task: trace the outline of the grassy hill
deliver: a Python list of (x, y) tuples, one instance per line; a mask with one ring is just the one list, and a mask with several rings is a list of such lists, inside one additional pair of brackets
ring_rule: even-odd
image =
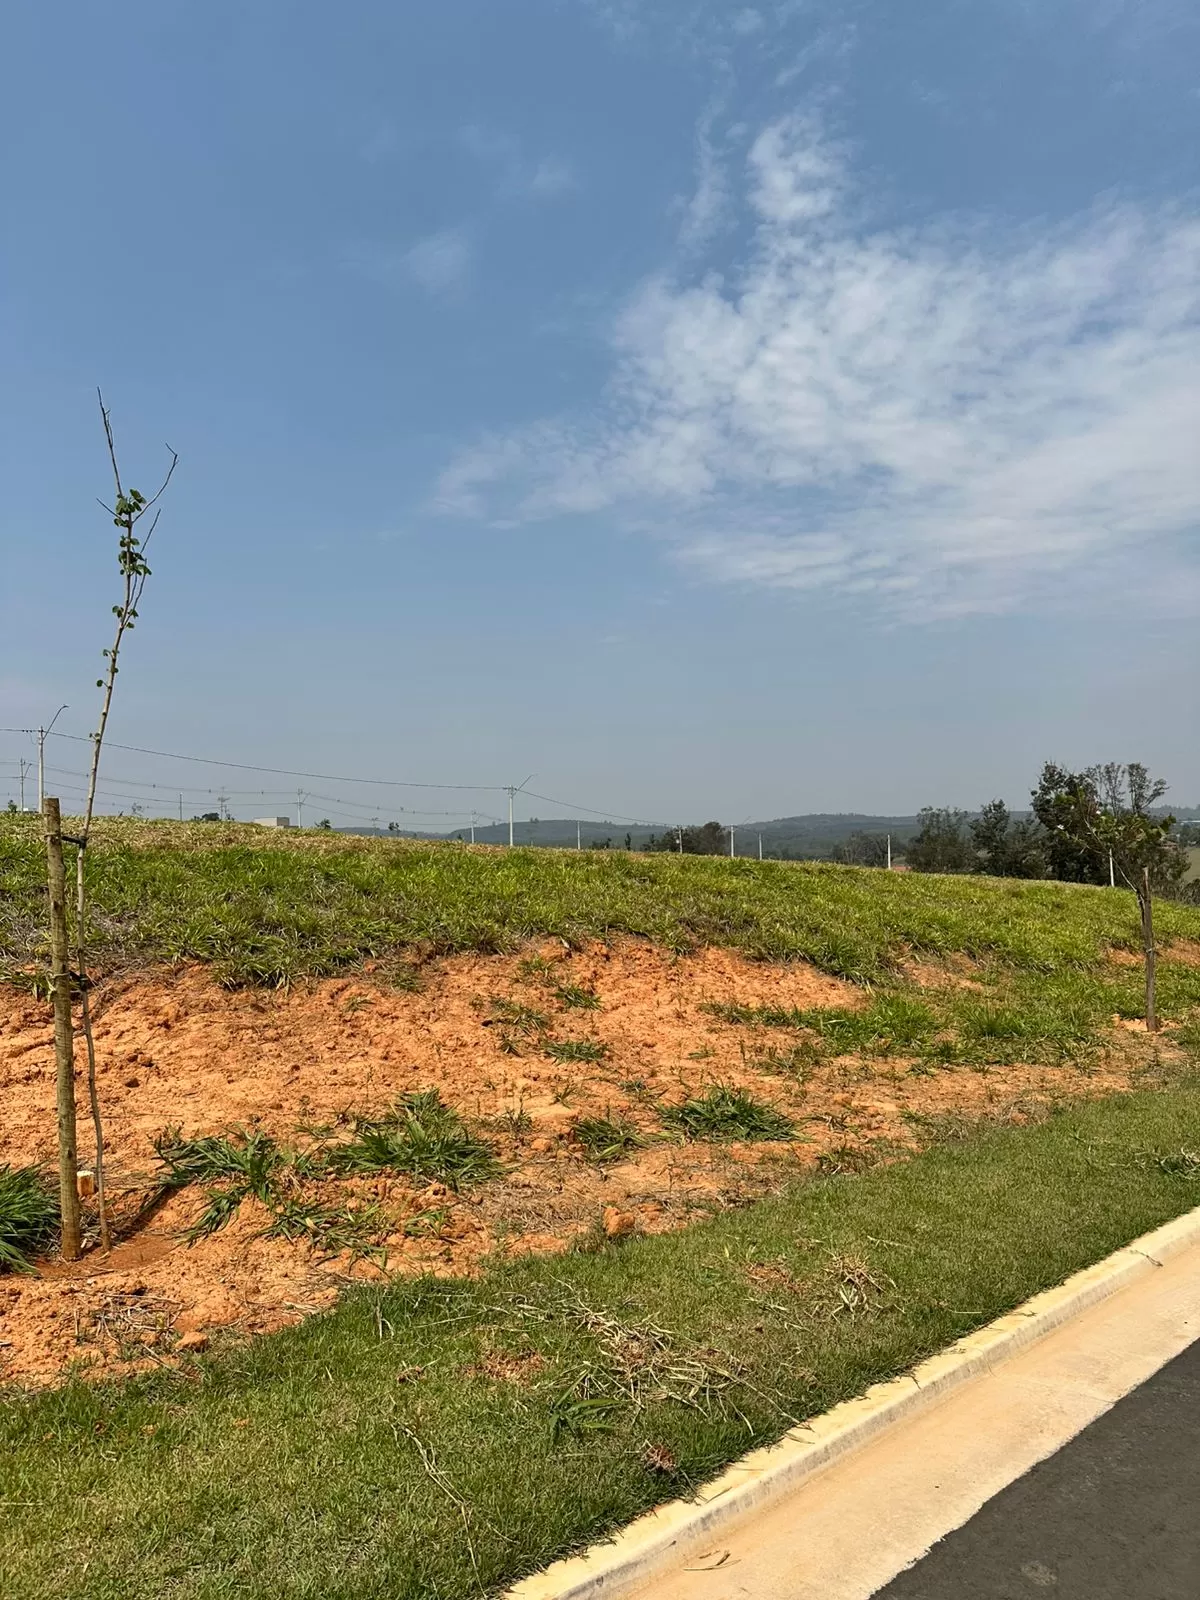
[[(370, 959), (408, 975), (426, 957), (458, 951), (499, 952), (547, 934), (575, 944), (612, 935), (635, 935), (672, 950), (719, 944), (765, 960), (805, 959), (832, 973), (901, 994), (909, 992), (901, 964), (912, 955), (969, 958), (988, 970), (988, 992), (921, 996), (918, 1032), (932, 1049), (947, 1027), (997, 1039), (1010, 1053), (1020, 1042), (1085, 1039), (1114, 1015), (1141, 1015), (1140, 975), (1136, 964), (1117, 964), (1109, 953), (1138, 950), (1138, 922), (1131, 894), (1059, 883), (879, 872), (820, 863), (755, 861), (603, 851), (501, 850), (455, 844), (355, 838), (314, 831), (268, 834), (251, 826), (103, 820), (97, 827), (91, 854), (95, 954), (102, 969), (184, 961), (210, 962), (227, 985), (278, 985), (352, 969)], [(20, 817), (0, 822), (0, 965), (15, 973), (45, 955), (44, 864), (37, 823)], [(1164, 1015), (1186, 1017), (1200, 1002), (1200, 967), (1167, 954), (1159, 980)], [(1156, 910), (1160, 941), (1200, 940), (1200, 909), (1164, 902)]]

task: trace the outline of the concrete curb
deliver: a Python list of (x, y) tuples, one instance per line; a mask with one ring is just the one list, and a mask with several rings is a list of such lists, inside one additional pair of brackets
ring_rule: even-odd
[(1171, 1257), (1200, 1241), (1199, 1207), (1137, 1240), (935, 1355), (901, 1377), (882, 1383), (785, 1435), (778, 1444), (751, 1452), (698, 1492), (693, 1500), (671, 1502), (645, 1515), (605, 1543), (525, 1579), (506, 1592), (506, 1600), (607, 1600), (626, 1594), (691, 1553), (700, 1553), (721, 1529), (784, 1496), (805, 1479), (858, 1448), (886, 1428), (935, 1404), (941, 1397), (1020, 1352), (1067, 1321), (1155, 1270)]

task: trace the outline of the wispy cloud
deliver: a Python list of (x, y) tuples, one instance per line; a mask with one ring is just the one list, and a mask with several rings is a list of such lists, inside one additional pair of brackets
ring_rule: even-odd
[(672, 542), (682, 558), (717, 580), (869, 593), (893, 611), (916, 615), (1001, 611), (1039, 602), (1138, 596), (1153, 608), (1200, 609), (1195, 543), (1200, 490), (1200, 220), (1180, 211), (1107, 204), (1052, 230), (1018, 229), (951, 217), (902, 231), (865, 228), (846, 158), (809, 120), (790, 116), (762, 130), (749, 153), (743, 180), (754, 240), (737, 275), (655, 279), (642, 285), (614, 325), (612, 379), (593, 413), (484, 440), (449, 465), (438, 494), (446, 510), (513, 521), (598, 511)]
[(442, 294), (460, 289), (465, 283), (469, 274), (471, 255), (469, 243), (460, 229), (450, 229), (431, 234), (421, 239), (402, 255), (401, 262), (408, 275), (423, 288), (434, 294)]
[(342, 264), (346, 269), (360, 277), (393, 290), (409, 288), (415, 284), (429, 293), (439, 295), (455, 293), (466, 286), (471, 273), (472, 249), (468, 233), (462, 228), (448, 228), (422, 237), (410, 245), (386, 245), (375, 241), (359, 240), (346, 245), (341, 253)]
[(519, 139), (502, 130), (470, 124), (459, 130), (459, 143), (472, 157), (495, 172), (496, 198), (509, 201), (529, 197), (540, 199), (556, 197), (574, 188), (576, 184), (574, 171), (565, 159), (552, 155), (534, 159), (527, 156)]

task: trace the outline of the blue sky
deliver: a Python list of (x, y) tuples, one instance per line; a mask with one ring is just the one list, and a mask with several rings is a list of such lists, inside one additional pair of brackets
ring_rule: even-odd
[[(7, 11), (2, 338), (6, 471), (0, 725), (34, 725), (68, 701), (60, 729), (87, 733), (114, 585), (95, 385), (104, 385), (129, 481), (149, 487), (170, 441), (182, 458), (155, 541), (154, 574), (120, 682), (113, 741), (285, 769), (468, 785), (519, 784), (596, 809), (653, 820), (1023, 800), (1042, 760), (1145, 759), (1185, 805), (1200, 799), (1196, 726), (1200, 382), (1200, 12), (1176, 0), (935, 0), (917, 9), (880, 3), (642, 4), (634, 0), (443, 0), (409, 5), (137, 0), (106, 8), (13, 1)], [(105, 767), (112, 807), (226, 788), (238, 815), (284, 810), (288, 780), (113, 751)], [(325, 786), (343, 818), (500, 810), (496, 793)], [(10, 791), (29, 740), (0, 734), (0, 788)], [(52, 749), (65, 797), (83, 746)]]

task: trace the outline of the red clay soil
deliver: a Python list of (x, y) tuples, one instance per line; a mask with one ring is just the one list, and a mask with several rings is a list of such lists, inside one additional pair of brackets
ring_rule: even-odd
[[(269, 1331), (330, 1304), (345, 1281), (380, 1275), (378, 1261), (320, 1257), (303, 1245), (262, 1236), (267, 1213), (246, 1202), (228, 1227), (190, 1246), (182, 1237), (205, 1203), (196, 1189), (174, 1192), (134, 1226), (133, 1218), (158, 1195), (152, 1139), (170, 1124), (188, 1135), (254, 1126), (294, 1143), (298, 1127), (380, 1112), (405, 1092), (433, 1087), (497, 1148), (505, 1174), (462, 1195), (392, 1177), (323, 1182), (317, 1196), (343, 1204), (376, 1203), (387, 1217), (387, 1272), (470, 1272), (497, 1254), (562, 1251), (583, 1236), (664, 1231), (778, 1187), (822, 1158), (849, 1163), (913, 1143), (911, 1114), (1022, 1119), (1048, 1100), (1107, 1092), (1128, 1084), (1128, 1066), (1112, 1058), (1086, 1077), (1073, 1068), (1012, 1067), (910, 1074), (907, 1061), (827, 1061), (803, 1075), (774, 1072), (762, 1059), (777, 1037), (724, 1023), (703, 1008), (712, 1001), (805, 1008), (860, 1005), (862, 992), (802, 964), (768, 965), (715, 949), (677, 959), (633, 939), (574, 953), (557, 943), (521, 957), (457, 957), (426, 966), (419, 993), (397, 992), (374, 974), (275, 992), (222, 990), (202, 967), (111, 981), (98, 989), (96, 1034), (109, 1182), (127, 1237), (105, 1258), (93, 1249), (80, 1263), (44, 1262), (36, 1274), (0, 1277), (0, 1383), (51, 1384), (73, 1367), (94, 1376), (139, 1370), (215, 1341)], [(717, 1144), (654, 1141), (611, 1166), (589, 1161), (571, 1131), (579, 1117), (613, 1115), (652, 1135), (662, 1132), (655, 1104), (677, 1102), (716, 1082), (743, 1085), (796, 1120), (797, 1138), (789, 1143)], [(0, 1162), (53, 1161), (54, 1071), (50, 1014), (43, 1002), (0, 988)], [(514, 1035), (494, 1019), (498, 997), (538, 1008), (550, 1018), (549, 1038), (597, 1040), (607, 1048), (602, 1061), (558, 1064), (544, 1055), (545, 1040)], [(564, 1007), (556, 983), (594, 991), (597, 1009)], [(80, 1115), (81, 1162), (88, 1161), (89, 1125)]]

